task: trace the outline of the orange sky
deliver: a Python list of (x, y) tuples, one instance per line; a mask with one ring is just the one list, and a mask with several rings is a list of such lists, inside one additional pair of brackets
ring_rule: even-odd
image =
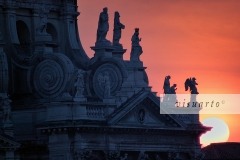
[[(112, 41), (114, 12), (118, 10), (121, 16), (120, 20), (126, 27), (122, 32), (122, 38), (120, 41), (127, 50), (123, 58), (129, 61), (131, 46), (131, 37), (136, 27), (140, 28), (141, 45), (143, 49), (143, 53), (140, 58), (144, 63), (147, 68), (147, 72), (152, 90), (162, 94), (163, 79), (167, 75), (172, 75), (171, 84), (176, 83), (178, 87), (177, 93), (189, 93), (184, 91), (184, 83), (186, 78), (196, 76), (198, 84), (198, 89), (200, 93), (223, 93), (240, 94), (240, 67), (239, 63), (240, 57), (240, 0), (200, 0), (192, 1), (188, 0), (180, 1), (144, 0), (78, 0), (79, 12), (82, 12), (78, 18), (78, 22), (81, 42), (88, 56), (92, 57), (94, 53), (89, 47), (95, 45), (97, 27), (99, 15), (103, 7), (108, 7), (110, 28), (107, 38)], [(218, 117), (223, 119), (228, 125), (230, 129), (230, 136), (229, 141), (240, 141), (238, 128), (240, 128), (240, 123), (238, 123), (240, 115), (218, 115)], [(201, 119), (212, 115), (201, 115)]]

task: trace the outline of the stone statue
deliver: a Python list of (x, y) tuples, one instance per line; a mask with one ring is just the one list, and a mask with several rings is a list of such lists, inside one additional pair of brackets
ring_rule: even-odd
[(174, 101), (175, 102), (177, 100), (176, 93), (177, 88), (175, 87), (178, 85), (174, 84), (172, 84), (174, 85), (170, 87), (170, 94), (171, 94), (169, 98), (171, 100), (169, 101)]
[(170, 94), (171, 93), (170, 82), (171, 76), (169, 75), (165, 77), (164, 82), (163, 88), (164, 90), (164, 94)]
[(10, 103), (13, 102), (6, 96), (4, 96), (1, 102), (1, 103), (3, 110), (3, 123), (9, 123), (10, 122), (11, 123), (10, 117), (11, 115), (11, 107)]
[(170, 90), (171, 94), (176, 94), (177, 87), (176, 89), (177, 84), (173, 84), (173, 86), (171, 86)]
[(191, 95), (192, 94), (199, 94), (197, 90), (196, 85), (198, 85), (198, 83), (196, 83), (196, 78), (194, 77), (192, 78), (190, 78), (185, 81), (185, 91), (186, 91), (190, 88)]
[(109, 75), (109, 72), (108, 71), (104, 71), (104, 72), (99, 74), (98, 77), (99, 87), (100, 85), (103, 91), (103, 99), (110, 99), (111, 97), (111, 83)]
[(197, 94), (199, 94), (198, 90), (197, 89), (196, 85), (198, 85), (198, 83), (196, 83), (196, 78), (194, 77), (192, 78), (186, 79), (185, 84), (185, 90), (186, 92), (189, 88), (190, 89), (191, 95), (190, 102), (196, 102), (197, 100)]
[(116, 11), (115, 13), (114, 20), (114, 28), (113, 32), (114, 30), (113, 37), (113, 46), (120, 46), (118, 45), (122, 46), (121, 45), (119, 42), (119, 41), (121, 37), (121, 30), (125, 28), (125, 26), (121, 23), (120, 22), (120, 16), (119, 12)]
[(41, 5), (43, 6), (39, 8), (39, 12), (40, 22), (39, 26), (36, 31), (37, 33), (37, 35), (49, 35), (46, 30), (47, 28), (47, 22), (49, 10), (49, 8), (44, 5)]
[(171, 76), (169, 75), (165, 77), (164, 82), (163, 88), (164, 90), (164, 95), (165, 93), (163, 100), (165, 101), (169, 101), (170, 96), (171, 92), (170, 83)]
[(104, 9), (103, 7), (103, 12), (100, 13), (98, 25), (97, 34), (97, 40), (95, 41), (100, 42), (109, 42), (106, 38), (107, 33), (109, 29), (108, 14), (108, 9), (106, 6)]
[(104, 99), (110, 99), (111, 98), (110, 93), (110, 86), (111, 88), (110, 83), (111, 83), (110, 80), (109, 73), (107, 70), (104, 74)]
[(76, 86), (76, 91), (75, 98), (81, 97), (85, 97), (83, 96), (84, 86), (84, 74), (85, 72), (83, 70), (79, 69), (77, 73), (76, 82), (74, 84), (75, 88)]
[(141, 38), (139, 38), (139, 28), (135, 28), (135, 32), (132, 37), (131, 42), (132, 40), (132, 47), (130, 55), (131, 55), (130, 60), (133, 61), (140, 61), (140, 60), (139, 58), (142, 53), (143, 53), (142, 48), (139, 43), (141, 40)]

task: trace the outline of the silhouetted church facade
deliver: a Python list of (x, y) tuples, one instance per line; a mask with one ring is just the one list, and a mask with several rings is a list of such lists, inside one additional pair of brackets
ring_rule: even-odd
[(138, 36), (142, 30), (136, 28), (132, 38), (131, 60), (123, 60), (123, 55), (126, 51), (120, 43), (121, 31), (125, 26), (119, 21), (119, 13), (115, 13), (113, 43), (106, 39), (106, 35), (109, 29), (107, 7), (99, 16), (99, 24), (96, 30), (97, 38), (96, 43), (91, 47), (95, 52), (94, 56), (90, 59), (85, 52), (78, 37), (77, 18), (79, 14), (76, 0), (0, 0), (0, 91), (2, 111), (2, 131), (0, 135), (1, 145), (0, 156), (10, 159), (88, 160), (115, 160), (180, 159), (201, 159), (201, 146), (198, 137), (209, 129), (199, 124), (198, 115), (181, 116), (173, 115), (159, 115), (160, 99), (148, 84), (146, 69), (139, 57), (143, 52)]

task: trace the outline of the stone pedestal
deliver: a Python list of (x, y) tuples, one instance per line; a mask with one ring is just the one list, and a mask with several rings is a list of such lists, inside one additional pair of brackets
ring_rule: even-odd
[(128, 49), (123, 49), (122, 45), (118, 45), (120, 46), (112, 46), (115, 48), (112, 52), (112, 56), (115, 57), (123, 59), (123, 55), (127, 50)]
[(110, 41), (108, 40), (104, 40), (106, 41), (99, 41), (95, 43), (95, 46), (98, 47), (107, 46), (111, 46), (112, 45)]
[(35, 49), (34, 54), (36, 54), (38, 52), (48, 53), (51, 52), (49, 53), (53, 52), (53, 48), (56, 47), (57, 44), (53, 42), (52, 43), (52, 39), (51, 35), (47, 35), (47, 34), (45, 35), (37, 35), (35, 38)]
[(94, 57), (112, 57), (112, 51), (116, 49), (115, 48), (111, 46), (94, 46), (90, 48), (95, 51)]
[(88, 100), (84, 97), (74, 97), (73, 100), (75, 102), (86, 102)]
[(139, 88), (148, 87), (148, 85), (144, 80), (144, 71), (146, 68), (147, 67), (143, 67), (143, 65), (142, 61), (129, 61), (127, 62), (128, 70), (128, 77), (125, 81), (122, 86), (125, 87), (130, 88), (128, 87), (133, 88)]

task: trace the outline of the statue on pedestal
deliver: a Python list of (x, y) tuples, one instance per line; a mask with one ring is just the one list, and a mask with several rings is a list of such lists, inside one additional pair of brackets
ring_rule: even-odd
[(103, 99), (111, 99), (111, 83), (109, 75), (109, 72), (107, 71), (104, 72), (99, 74), (98, 77), (99, 86), (102, 86), (103, 94)]
[(125, 26), (121, 23), (120, 22), (120, 16), (119, 12), (116, 11), (115, 13), (114, 20), (114, 28), (113, 32), (114, 30), (113, 37), (113, 46), (122, 46), (119, 42), (119, 41), (121, 37), (121, 30), (125, 28)]
[(97, 38), (96, 42), (109, 42), (110, 44), (110, 41), (106, 39), (107, 33), (109, 29), (108, 14), (108, 9), (106, 6), (104, 9), (103, 7), (103, 12), (100, 13), (98, 25), (97, 34)]
[(171, 92), (170, 82), (171, 76), (169, 75), (165, 77), (164, 82), (163, 88), (164, 90), (164, 95), (165, 93), (163, 101), (169, 101)]
[(196, 85), (198, 85), (198, 83), (196, 83), (196, 78), (195, 77), (191, 78), (190, 78), (185, 81), (185, 91), (189, 90), (187, 89), (190, 88), (191, 95), (192, 94), (199, 94), (197, 90)]
[(140, 60), (139, 58), (142, 53), (143, 53), (142, 48), (139, 43), (141, 40), (141, 38), (139, 38), (139, 28), (135, 28), (135, 32), (132, 37), (131, 42), (132, 40), (132, 47), (130, 55), (131, 55), (130, 60), (133, 61), (140, 61)]
[(197, 94), (199, 94), (198, 90), (197, 89), (196, 85), (198, 85), (198, 83), (196, 83), (196, 78), (194, 77), (192, 78), (186, 79), (185, 84), (185, 90), (186, 92), (189, 88), (190, 89), (191, 95), (191, 100), (189, 101), (194, 102), (196, 102), (196, 98)]
[(176, 89), (177, 84), (172, 84), (174, 85), (170, 87), (170, 95), (171, 93), (170, 100), (172, 101), (176, 101), (177, 100), (176, 93), (177, 87)]
[(171, 94), (176, 94), (177, 87), (176, 89), (177, 84), (173, 84), (173, 86), (171, 86), (170, 90)]
[(177, 87), (176, 89), (177, 84), (172, 84), (174, 85), (170, 87), (170, 82), (171, 76), (169, 75), (165, 77), (164, 82), (163, 88), (164, 90), (164, 95), (165, 93), (163, 100), (164, 101), (170, 101), (174, 103), (175, 103), (177, 99), (176, 94)]
[(169, 75), (165, 77), (164, 82), (163, 88), (164, 90), (164, 94), (171, 94), (170, 83), (171, 76)]

